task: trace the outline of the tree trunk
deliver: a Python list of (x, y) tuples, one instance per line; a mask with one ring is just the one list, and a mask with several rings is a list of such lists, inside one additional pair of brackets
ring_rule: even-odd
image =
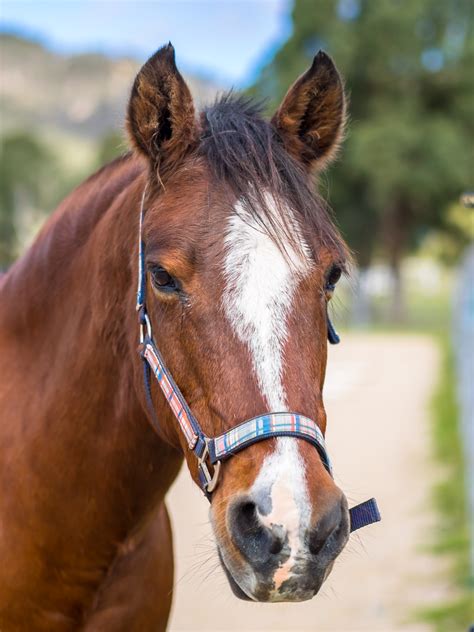
[(406, 322), (407, 316), (407, 311), (406, 298), (402, 270), (402, 261), (406, 250), (411, 222), (411, 213), (409, 205), (399, 200), (386, 212), (383, 228), (383, 240), (385, 247), (392, 278), (392, 285), (391, 296), (389, 300), (387, 317), (389, 322), (399, 324)]
[(356, 269), (354, 276), (355, 280), (354, 295), (351, 312), (351, 321), (354, 326), (365, 327), (369, 325), (372, 319), (371, 301), (367, 283), (368, 267), (361, 267)]
[(407, 311), (405, 291), (401, 267), (402, 259), (400, 254), (391, 261), (392, 289), (388, 311), (388, 319), (390, 323), (401, 324), (407, 321)]

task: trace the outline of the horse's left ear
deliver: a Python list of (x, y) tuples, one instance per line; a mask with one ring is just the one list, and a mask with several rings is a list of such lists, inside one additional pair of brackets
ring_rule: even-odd
[(320, 170), (334, 159), (343, 137), (346, 114), (346, 102), (341, 78), (331, 58), (321, 50), (315, 57), (311, 66), (290, 88), (279, 108), (271, 120), (280, 135), (289, 153), (308, 168)]
[(160, 49), (146, 62), (137, 75), (132, 90), (128, 107), (127, 127), (132, 142), (138, 150), (150, 160), (152, 168), (157, 169), (161, 178), (163, 171), (177, 164), (197, 141), (197, 129), (194, 106), (190, 90), (176, 67), (174, 47), (170, 43)]

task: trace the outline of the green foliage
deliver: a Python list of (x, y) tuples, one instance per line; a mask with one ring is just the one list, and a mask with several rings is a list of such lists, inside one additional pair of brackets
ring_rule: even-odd
[(450, 206), (447, 211), (444, 230), (436, 230), (429, 233), (422, 243), (421, 251), (440, 260), (446, 264), (451, 265), (457, 262), (460, 245), (466, 247), (474, 240), (474, 212), (471, 208), (467, 208), (461, 204), (457, 203)]
[(367, 265), (377, 248), (396, 266), (408, 248), (417, 246), (429, 229), (446, 227), (447, 207), (471, 184), (469, 171), (470, 149), (469, 141), (473, 130), (474, 93), (471, 72), (474, 62), (474, 41), (472, 37), (472, 5), (469, 0), (414, 0), (410, 2), (391, 0), (295, 0), (293, 12), (293, 34), (262, 72), (252, 92), (270, 99), (272, 109), (276, 107), (293, 79), (307, 68), (318, 49), (323, 48), (332, 55), (345, 78), (350, 101), (351, 121), (342, 159), (325, 179), (327, 192), (343, 231), (363, 266)]
[(22, 251), (44, 217), (53, 210), (60, 201), (64, 197), (88, 175), (126, 151), (126, 145), (122, 134), (112, 131), (104, 135), (98, 143), (93, 145), (85, 151), (77, 139), (51, 135), (47, 138), (43, 138), (26, 131), (9, 133), (0, 140), (2, 159), (0, 163), (0, 270), (7, 268)]
[(0, 268), (7, 267), (14, 259), (18, 249), (17, 233), (18, 215), (24, 210), (40, 209), (43, 204), (47, 204), (56, 186), (57, 180), (57, 173), (55, 161), (52, 155), (45, 145), (32, 135), (26, 132), (16, 132), (4, 137), (1, 142), (2, 159), (0, 163)]

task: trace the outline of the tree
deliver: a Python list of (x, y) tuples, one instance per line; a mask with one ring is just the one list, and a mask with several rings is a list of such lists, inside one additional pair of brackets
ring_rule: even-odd
[(472, 136), (473, 86), (470, 73), (474, 65), (474, 47), (470, 0), (415, 0), (408, 2), (393, 0), (296, 0), (292, 13), (293, 33), (261, 73), (253, 91), (270, 99), (271, 106), (275, 108), (291, 81), (307, 67), (317, 50), (323, 48), (332, 55), (346, 79), (350, 102), (350, 125), (342, 159), (323, 181), (341, 226), (362, 267), (368, 266), (374, 254), (382, 254), (392, 267), (394, 282), (393, 317), (401, 318), (403, 310), (400, 271), (401, 257), (432, 228), (442, 229), (446, 223), (447, 209), (463, 190), (471, 187), (469, 168), (469, 140)]
[(57, 174), (54, 167), (55, 162), (50, 152), (38, 139), (26, 132), (14, 132), (3, 138), (0, 144), (2, 155), (0, 163), (0, 269), (5, 268), (13, 261), (18, 252), (18, 220), (25, 207), (38, 211), (46, 207), (57, 185)]

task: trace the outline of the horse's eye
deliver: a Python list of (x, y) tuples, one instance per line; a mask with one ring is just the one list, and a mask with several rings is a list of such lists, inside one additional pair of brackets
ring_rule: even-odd
[(153, 266), (150, 270), (153, 285), (157, 290), (167, 292), (173, 292), (179, 289), (177, 281), (163, 268), (160, 266)]
[(342, 268), (336, 265), (333, 265), (327, 277), (326, 286), (326, 290), (333, 291), (342, 274)]

